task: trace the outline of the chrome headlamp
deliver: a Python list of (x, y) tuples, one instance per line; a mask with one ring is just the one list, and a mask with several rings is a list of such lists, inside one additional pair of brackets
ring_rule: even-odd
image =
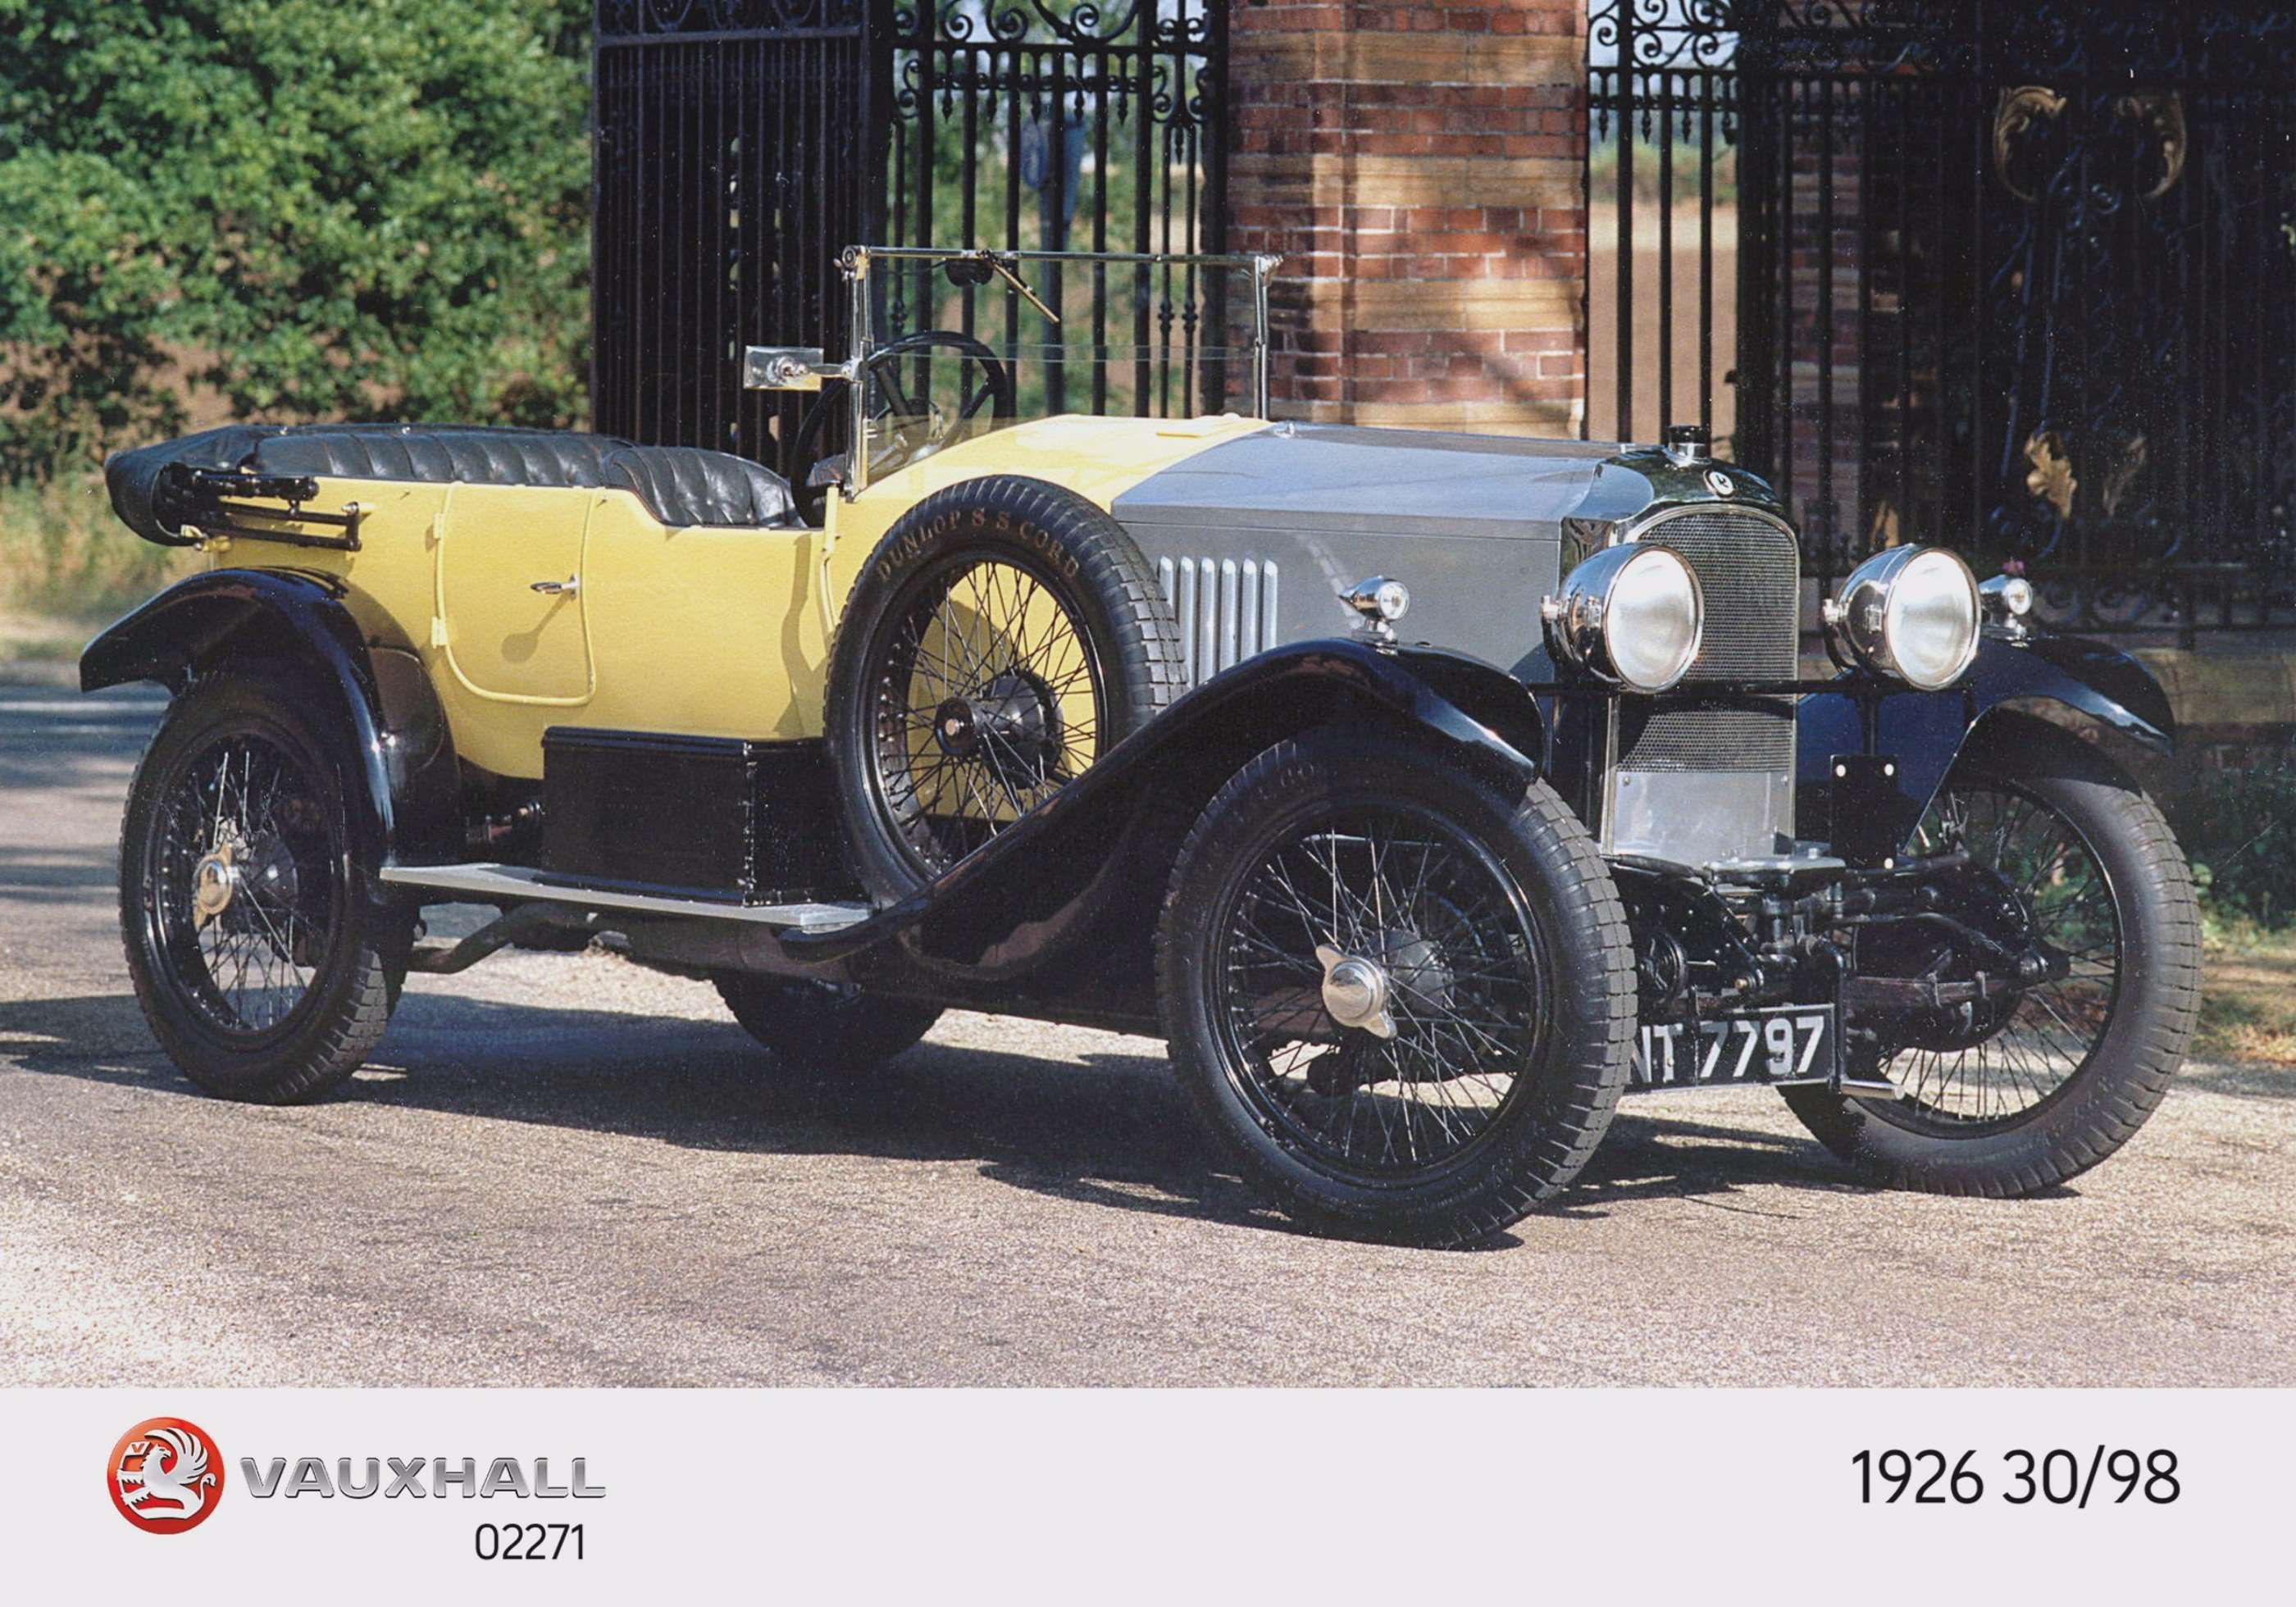
[(1986, 611), (2001, 624), (2020, 620), (2031, 612), (2036, 600), (2034, 590), (2030, 581), (2021, 577), (2004, 574), (1992, 577), (1979, 584), (1978, 591)]
[(1970, 569), (1955, 553), (1938, 547), (1904, 546), (1887, 549), (1855, 569), (1843, 584), (1839, 595), (1826, 603), (1823, 614), (1836, 656), (1929, 692), (1946, 688), (1960, 678), (1973, 660), (1979, 644), (1980, 593)]
[(1561, 659), (1607, 681), (1643, 693), (1665, 692), (1681, 680), (1697, 656), (1702, 639), (1703, 598), (1697, 575), (1680, 555), (1664, 547), (1628, 542), (1599, 551), (1577, 566), (1541, 609), (1550, 648)]

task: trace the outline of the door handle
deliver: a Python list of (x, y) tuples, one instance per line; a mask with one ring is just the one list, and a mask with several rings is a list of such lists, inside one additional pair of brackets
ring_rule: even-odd
[(570, 596), (578, 594), (579, 587), (578, 577), (570, 576), (565, 580), (542, 580), (530, 583), (530, 590), (536, 593), (549, 595), (562, 595)]

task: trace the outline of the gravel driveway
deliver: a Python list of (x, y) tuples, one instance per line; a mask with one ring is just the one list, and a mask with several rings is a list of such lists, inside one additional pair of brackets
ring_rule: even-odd
[(1294, 1234), (1210, 1165), (1154, 1041), (995, 1018), (950, 1015), (923, 1046), (874, 1077), (821, 1085), (777, 1075), (701, 985), (649, 973), (611, 955), (504, 955), (458, 977), (415, 979), (374, 1063), (332, 1103), (288, 1111), (234, 1106), (195, 1095), (156, 1054), (127, 989), (112, 914), (117, 813), (159, 704), (151, 696), (0, 686), (0, 1384), (1349, 1383), (2296, 1384), (2296, 1077), (2221, 1065), (2193, 1065), (2150, 1126), (2118, 1159), (2046, 1199), (1997, 1203), (1877, 1193), (1852, 1185), (1762, 1089), (1635, 1098), (1578, 1188), (1492, 1250), (1445, 1254), (1330, 1242)]

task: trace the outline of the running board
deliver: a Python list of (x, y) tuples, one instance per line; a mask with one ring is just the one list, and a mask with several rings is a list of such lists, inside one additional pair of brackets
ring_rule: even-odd
[(655, 916), (700, 919), (807, 932), (829, 932), (861, 922), (875, 912), (867, 904), (821, 902), (750, 906), (570, 885), (529, 868), (491, 864), (384, 867), (380, 878), (389, 885), (454, 897), (449, 901), (506, 904), (547, 902), (601, 911), (617, 910)]

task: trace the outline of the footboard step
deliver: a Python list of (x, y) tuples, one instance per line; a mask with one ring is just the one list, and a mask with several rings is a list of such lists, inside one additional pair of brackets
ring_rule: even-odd
[(777, 929), (826, 932), (856, 924), (873, 913), (870, 906), (857, 902), (816, 902), (755, 906), (570, 883), (565, 878), (526, 867), (482, 864), (385, 867), (380, 874), (385, 884), (438, 896), (435, 902), (515, 903), (548, 902), (595, 909), (745, 923)]

